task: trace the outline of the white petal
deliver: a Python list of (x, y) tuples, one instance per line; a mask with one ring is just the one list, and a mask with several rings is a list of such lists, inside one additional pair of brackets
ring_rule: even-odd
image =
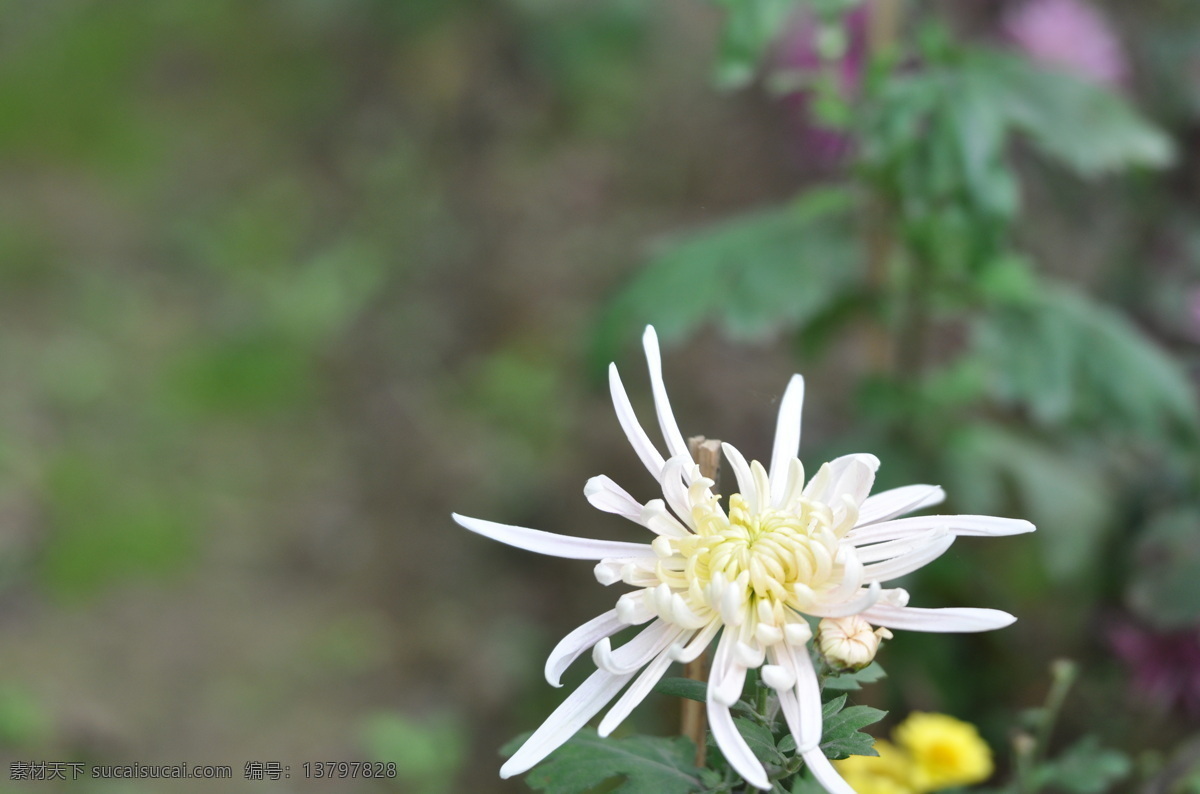
[(790, 670), (796, 682), (792, 688), (778, 692), (782, 712), (798, 748), (802, 752), (820, 743), (823, 729), (820, 690), (815, 671), (806, 646), (793, 647), (777, 647), (769, 650), (769, 654), (775, 664)]
[(831, 481), (825, 496), (822, 500), (828, 504), (835, 504), (845, 495), (849, 496), (856, 507), (860, 506), (869, 494), (880, 462), (876, 456), (862, 453), (857, 453), (836, 459), (830, 463)]
[(795, 685), (795, 676), (790, 668), (773, 664), (764, 664), (760, 670), (760, 678), (764, 684), (773, 689), (790, 691)]
[(856, 794), (855, 790), (838, 774), (820, 748), (816, 747), (801, 754), (803, 759), (817, 781), (829, 794)]
[(860, 615), (871, 624), (895, 629), (942, 633), (978, 632), (999, 629), (1011, 625), (1017, 618), (1000, 610), (976, 608), (957, 608), (925, 609), (877, 604)]
[(663, 676), (672, 661), (668, 652), (664, 651), (647, 666), (629, 688), (622, 695), (605, 716), (598, 727), (599, 736), (608, 736), (646, 696)]
[(656, 534), (673, 538), (680, 538), (688, 536), (690, 532), (676, 517), (667, 510), (663, 499), (654, 499), (647, 502), (640, 518), (641, 523)]
[(662, 373), (661, 358), (657, 336), (652, 326), (647, 326), (643, 339), (643, 344), (648, 363), (654, 400), (659, 423), (671, 457), (680, 456), (690, 457), (688, 447), (679, 429), (671, 409), (666, 391)]
[(862, 542), (857, 537), (851, 540), (857, 547), (857, 554), (859, 561), (865, 564), (889, 560), (922, 548), (932, 542), (942, 539), (950, 533), (943, 527), (933, 527), (920, 531), (906, 534), (895, 539), (868, 545), (858, 545)]
[(650, 544), (641, 544), (600, 540), (561, 535), (527, 528), (503, 524), (452, 514), (452, 518), (463, 527), (476, 533), (515, 547), (538, 553), (570, 559), (599, 560), (612, 557), (634, 557), (655, 556)]
[(822, 601), (815, 604), (806, 606), (803, 611), (807, 614), (824, 618), (839, 618), (858, 614), (876, 604), (881, 598), (883, 592), (878, 581), (872, 581), (866, 590), (860, 590), (854, 598), (838, 603), (827, 603)]
[(769, 471), (771, 483), (771, 505), (777, 507), (782, 506), (787, 479), (789, 463), (798, 456), (801, 434), (801, 420), (804, 395), (804, 378), (797, 373), (791, 379), (781, 400)]
[(639, 625), (654, 619), (657, 615), (653, 607), (652, 600), (646, 596), (650, 591), (645, 589), (624, 593), (617, 601), (616, 610), (619, 618), (628, 625)]
[(862, 503), (859, 518), (859, 526), (870, 524), (940, 503), (945, 500), (945, 493), (940, 486), (919, 484), (892, 489), (870, 496)]
[(673, 660), (685, 664), (693, 661), (701, 655), (711, 642), (713, 638), (722, 626), (720, 620), (714, 619), (685, 644), (681, 646), (677, 644), (670, 648), (669, 652)]
[(733, 768), (749, 783), (759, 789), (769, 790), (771, 786), (765, 770), (736, 728), (728, 707), (717, 702), (710, 696), (707, 701), (707, 711), (709, 726), (715, 740), (722, 753)]
[(858, 526), (846, 536), (857, 545), (864, 543), (900, 539), (926, 530), (943, 529), (959, 536), (997, 537), (1020, 534), (1035, 531), (1034, 525), (1026, 520), (974, 515), (951, 515), (947, 516), (922, 516), (881, 522), (867, 527)]
[(660, 560), (656, 557), (638, 557), (636, 558), (606, 558), (600, 561), (594, 568), (594, 573), (597, 580), (602, 586), (609, 586), (619, 581), (624, 581), (628, 584), (640, 587), (656, 586), (660, 580), (657, 574), (657, 566)]
[(613, 609), (581, 625), (564, 637), (550, 653), (545, 666), (545, 677), (552, 686), (559, 687), (562, 673), (584, 652), (600, 640), (616, 633), (629, 625), (617, 618), (617, 611)]
[(538, 763), (565, 742), (582, 727), (597, 713), (633, 678), (633, 674), (614, 675), (602, 670), (597, 670), (560, 705), (501, 768), (500, 777), (507, 778), (523, 773)]
[(589, 479), (585, 485), (584, 492), (586, 498), (593, 507), (604, 512), (619, 515), (640, 524), (643, 506), (612, 480), (603, 474)]
[(751, 469), (743, 455), (729, 443), (722, 443), (722, 449), (734, 472), (738, 487), (738, 491), (746, 501), (748, 510), (753, 514), (759, 511), (759, 496)]
[(738, 664), (735, 651), (738, 643), (736, 632), (727, 627), (719, 640), (710, 670), (708, 685), (708, 700), (719, 702), (726, 706), (734, 705), (740, 697), (743, 689), (746, 672), (746, 668)]
[(610, 390), (617, 418), (631, 445), (637, 455), (655, 479), (659, 479), (665, 459), (655, 447), (639, 423), (617, 371), (615, 364), (610, 364), (609, 374)]
[(657, 620), (615, 651), (611, 650), (611, 643), (608, 638), (602, 638), (593, 646), (593, 659), (598, 667), (614, 674), (634, 673), (678, 640), (686, 631), (679, 627), (661, 620)]
[(688, 468), (694, 467), (695, 463), (688, 457), (675, 456), (668, 460), (664, 466), (661, 477), (661, 485), (666, 502), (681, 522), (686, 525), (694, 528), (691, 503), (688, 497), (688, 489), (684, 481), (684, 476)]
[(945, 534), (929, 541), (923, 546), (889, 560), (864, 566), (864, 578), (886, 582), (916, 570), (940, 557), (954, 543), (955, 535)]

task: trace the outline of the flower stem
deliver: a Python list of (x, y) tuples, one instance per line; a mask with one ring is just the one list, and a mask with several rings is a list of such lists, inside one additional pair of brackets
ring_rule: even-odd
[[(691, 699), (683, 699), (681, 707), (681, 734), (692, 739), (696, 748), (695, 765), (698, 769), (706, 766), (707, 732), (705, 704)], [(717, 482), (719, 476), (720, 460), (720, 442), (716, 440), (707, 440), (702, 436), (695, 436), (688, 440), (689, 452), (700, 468), (701, 475)], [(707, 655), (702, 653), (699, 657), (685, 665), (684, 677), (702, 682), (707, 680)]]
[(1042, 717), (1036, 735), (1036, 751), (1035, 760), (1039, 763), (1046, 757), (1051, 734), (1064, 701), (1077, 676), (1078, 668), (1072, 660), (1060, 659), (1052, 663), (1051, 670), (1053, 681), (1043, 711)]

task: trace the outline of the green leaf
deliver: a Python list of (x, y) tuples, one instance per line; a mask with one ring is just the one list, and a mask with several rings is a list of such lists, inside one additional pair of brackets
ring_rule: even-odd
[(705, 787), (701, 771), (694, 766), (695, 745), (687, 737), (653, 737), (637, 736), (626, 739), (600, 738), (593, 729), (584, 728), (526, 776), (525, 782), (533, 789), (551, 794), (581, 794), (617, 777), (621, 782), (614, 788), (605, 790), (614, 794), (638, 794), (645, 792), (668, 794), (691, 794)]
[(701, 702), (707, 702), (707, 683), (682, 677), (662, 678), (654, 687), (655, 691), (668, 696), (685, 698)]
[(1142, 117), (1117, 94), (1064, 70), (1046, 67), (1020, 56), (988, 51), (975, 51), (962, 66), (974, 79), (988, 84), (992, 106), (1002, 113), (1013, 127), (1027, 134), (1031, 142), (1048, 156), (1086, 177), (1133, 166), (1163, 167), (1173, 162), (1174, 150), (1170, 138)]
[(783, 759), (781, 753), (776, 747), (774, 736), (766, 727), (755, 721), (739, 717), (734, 719), (735, 724), (751, 749), (759, 760), (765, 764), (779, 764)]
[(1093, 735), (1083, 739), (1066, 751), (1057, 759), (1037, 770), (1036, 777), (1040, 786), (1052, 786), (1073, 794), (1100, 794), (1109, 790), (1111, 785), (1125, 778), (1131, 772), (1131, 762), (1123, 753), (1100, 747), (1098, 740)]
[(875, 738), (871, 735), (860, 732), (861, 728), (879, 722), (888, 712), (866, 706), (858, 705), (842, 709), (832, 716), (825, 718), (821, 746), (825, 755), (832, 759), (840, 759), (855, 755), (876, 755), (874, 748)]
[(823, 690), (844, 691), (855, 691), (861, 689), (862, 684), (874, 683), (886, 677), (886, 673), (877, 661), (872, 661), (869, 665), (861, 670), (837, 674), (826, 678), (823, 684)]
[[(874, 748), (875, 737), (858, 732), (860, 728), (879, 721), (887, 712), (864, 706), (845, 707), (848, 695), (842, 694), (824, 703), (822, 707), (823, 734), (821, 747), (829, 758), (839, 759), (854, 755), (878, 755)], [(796, 747), (794, 737), (789, 734), (780, 741), (778, 747), (779, 752), (786, 754), (792, 753)]]
[(991, 371), (990, 388), (999, 401), (1025, 405), (1035, 420), (1052, 427), (1070, 425), (1136, 434), (1168, 445), (1195, 444), (1200, 418), (1191, 384), (1176, 362), (1117, 312), (1064, 285), (1045, 284), (1035, 296), (998, 305), (975, 324), (973, 342), (984, 365)]
[(807, 773), (797, 776), (793, 785), (790, 794), (827, 794), (826, 789), (818, 783), (811, 777), (811, 773)]
[(1127, 593), (1128, 603), (1142, 618), (1164, 629), (1175, 629), (1194, 624), (1200, 616), (1200, 531), (1200, 509), (1184, 508), (1163, 513), (1153, 518), (1138, 540), (1134, 554), (1136, 562)]
[(861, 258), (852, 222), (850, 193), (840, 188), (817, 189), (784, 206), (755, 212), (667, 244), (613, 301), (602, 319), (596, 341), (598, 361), (607, 364), (627, 331), (653, 322), (663, 340), (684, 337), (706, 322), (716, 321), (734, 338), (761, 340), (785, 327), (801, 324), (823, 311), (859, 279)]

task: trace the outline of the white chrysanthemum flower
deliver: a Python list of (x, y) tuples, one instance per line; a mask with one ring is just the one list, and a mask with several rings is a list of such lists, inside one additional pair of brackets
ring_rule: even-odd
[[(584, 493), (594, 507), (639, 523), (657, 536), (648, 544), (583, 539), (455, 515), (454, 520), (471, 531), (523, 549), (564, 558), (598, 560), (594, 575), (604, 585), (622, 582), (637, 588), (618, 597), (615, 608), (573, 630), (551, 651), (544, 673), (554, 687), (567, 667), (590, 648), (597, 668), (502, 767), (502, 778), (525, 772), (555, 750), (625, 689), (598, 726), (601, 736), (611, 733), (662, 677), (672, 662), (694, 661), (719, 634), (708, 683), (707, 717), (715, 739), (729, 763), (754, 787), (770, 789), (767, 773), (736, 728), (729, 709), (740, 698), (748, 669), (761, 668), (761, 680), (776, 691), (784, 718), (807, 765), (828, 792), (854, 794), (821, 752), (822, 709), (817, 677), (809, 651), (812, 634), (807, 618), (858, 617), (870, 626), (936, 632), (974, 632), (1006, 627), (1016, 618), (999, 610), (966, 608), (922, 609), (908, 607), (906, 591), (882, 586), (940, 557), (958, 536), (1005, 536), (1034, 530), (1028, 521), (984, 516), (895, 517), (942, 502), (945, 493), (936, 485), (911, 485), (869, 496), (879, 460), (870, 454), (847, 455), (825, 464), (807, 482), (798, 455), (804, 382), (795, 374), (782, 399), (769, 469), (750, 461), (729, 444), (722, 445), (739, 487), (725, 511), (690, 454), (667, 400), (656, 333), (648, 327), (644, 339), (658, 421), (670, 456), (664, 458), (638, 422), (614, 365), (610, 367), (610, 387), (618, 419), (637, 455), (661, 486), (663, 497), (642, 505), (605, 475), (590, 479)], [(645, 624), (647, 628), (614, 650), (609, 638), (626, 627)]]

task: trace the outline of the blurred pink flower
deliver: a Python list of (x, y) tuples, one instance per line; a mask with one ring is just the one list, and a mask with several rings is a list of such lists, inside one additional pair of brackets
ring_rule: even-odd
[(1009, 37), (1032, 58), (1043, 63), (1062, 67), (1102, 85), (1118, 88), (1127, 78), (1128, 64), (1124, 50), (1109, 21), (1097, 7), (1082, 0), (1027, 0), (1006, 15), (1003, 26)]
[(1166, 708), (1177, 708), (1194, 718), (1200, 718), (1200, 627), (1171, 632), (1156, 632), (1126, 621), (1109, 630), (1109, 641), (1117, 655), (1131, 669), (1133, 687), (1136, 692)]

